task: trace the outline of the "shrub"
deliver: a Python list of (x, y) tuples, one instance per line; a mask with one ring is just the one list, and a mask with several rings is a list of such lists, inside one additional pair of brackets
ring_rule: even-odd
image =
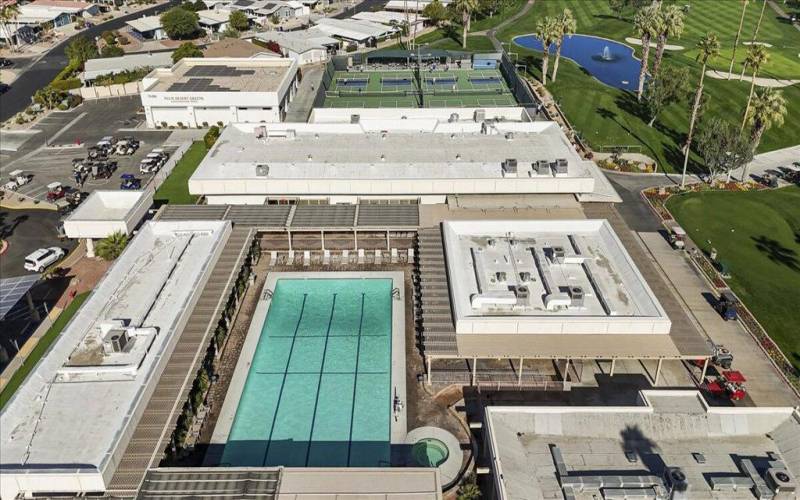
[(195, 37), (200, 30), (198, 22), (199, 16), (194, 12), (178, 6), (172, 8), (165, 13), (161, 15), (160, 19), (164, 29), (170, 39), (183, 40)]
[(128, 236), (120, 231), (116, 231), (96, 244), (96, 254), (101, 258), (108, 261), (116, 259), (123, 251), (128, 242)]
[(64, 79), (66, 80), (53, 81), (49, 86), (57, 90), (64, 91), (81, 87), (82, 85), (81, 81), (76, 78)]
[(100, 37), (104, 40), (107, 45), (116, 45), (117, 42), (115, 33), (111, 31), (107, 30), (101, 33)]
[(216, 126), (212, 126), (204, 136), (204, 142), (207, 148), (211, 148), (219, 137), (220, 133), (220, 129)]
[(192, 58), (203, 57), (203, 53), (197, 46), (190, 42), (186, 42), (182, 44), (173, 52), (172, 57), (173, 62), (176, 63), (180, 60), (187, 57)]
[(124, 50), (120, 47), (116, 45), (106, 45), (101, 49), (100, 54), (100, 58), (118, 57), (124, 55)]

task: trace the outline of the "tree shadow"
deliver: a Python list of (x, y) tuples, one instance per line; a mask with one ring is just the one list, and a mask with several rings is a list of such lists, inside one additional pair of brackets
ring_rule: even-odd
[(646, 437), (638, 425), (627, 425), (620, 433), (623, 451), (627, 455), (631, 455), (635, 454), (651, 474), (661, 476), (666, 467), (666, 465), (659, 454), (660, 450), (656, 442)]
[(615, 104), (625, 112), (642, 120), (645, 125), (649, 119), (645, 113), (644, 108), (632, 93), (625, 92), (615, 97)]
[(12, 236), (17, 226), (18, 226), (27, 220), (30, 217), (27, 215), (20, 215), (8, 221), (7, 220), (10, 214), (7, 212), (0, 212), (0, 239), (6, 239)]
[(800, 272), (800, 261), (797, 256), (797, 252), (791, 249), (785, 247), (779, 242), (762, 234), (761, 236), (751, 238), (755, 243), (758, 250), (763, 253), (773, 262), (783, 265), (796, 272)]

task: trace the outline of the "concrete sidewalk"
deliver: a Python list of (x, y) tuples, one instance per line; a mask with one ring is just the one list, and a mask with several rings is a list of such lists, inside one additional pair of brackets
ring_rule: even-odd
[(637, 233), (652, 256), (679, 295), (684, 304), (712, 340), (716, 343), (725, 345), (734, 355), (734, 369), (740, 370), (748, 380), (746, 385), (750, 397), (756, 406), (797, 406), (800, 401), (782, 378), (752, 337), (739, 322), (725, 322), (708, 301), (717, 299), (703, 278), (699, 276), (681, 252), (674, 250), (659, 233), (651, 232)]
[[(789, 147), (756, 155), (750, 163), (748, 169), (748, 177), (752, 175), (762, 176), (768, 170), (774, 170), (780, 166), (790, 166), (794, 162), (800, 162), (800, 145)], [(744, 169), (737, 169), (732, 172), (733, 177), (740, 179)]]

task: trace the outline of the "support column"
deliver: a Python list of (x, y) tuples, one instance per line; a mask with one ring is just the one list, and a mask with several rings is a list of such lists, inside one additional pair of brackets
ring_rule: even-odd
[(523, 372), (524, 358), (521, 357), (520, 360), (519, 364), (518, 377), (518, 386), (521, 386), (522, 376)]
[(426, 377), (427, 375), (427, 383), (430, 387), (431, 383), (431, 370), (432, 360), (430, 356), (426, 356), (427, 370)]
[(95, 256), (93, 239), (87, 237), (86, 242), (86, 253), (87, 257), (92, 258), (96, 257)]
[(387, 251), (391, 251), (390, 242), (390, 232), (388, 229), (386, 232)]
[(321, 230), (321, 244), (322, 250), (324, 253), (325, 249), (325, 239), (324, 230)]
[(616, 360), (615, 358), (611, 360), (610, 377), (613, 377), (615, 372), (615, 368)]
[(355, 250), (357, 253), (358, 249), (358, 240), (357, 231), (354, 230), (354, 234)]
[(705, 379), (707, 374), (707, 370), (709, 363), (709, 358), (705, 358), (703, 366), (700, 381), (701, 384), (705, 382)]
[(663, 359), (659, 357), (655, 376), (654, 386), (657, 386), (659, 381), (662, 365)]
[(476, 385), (476, 375), (477, 361), (477, 357), (473, 357), (472, 376), (472, 381), (471, 385), (474, 386)]
[(25, 296), (26, 302), (31, 316), (36, 322), (41, 321), (41, 316), (36, 308), (30, 293), (30, 291), (26, 291)]
[(287, 230), (288, 243), (289, 251), (291, 251), (293, 250), (292, 243), (292, 232)]

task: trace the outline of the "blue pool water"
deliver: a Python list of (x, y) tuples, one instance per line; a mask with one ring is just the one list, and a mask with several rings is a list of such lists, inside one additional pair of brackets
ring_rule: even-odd
[[(631, 91), (635, 91), (638, 87), (638, 77), (641, 64), (640, 60), (635, 57), (633, 47), (608, 39), (585, 35), (573, 35), (565, 38), (562, 46), (561, 55), (574, 61), (603, 83), (613, 87)], [(542, 42), (533, 35), (523, 35), (514, 38), (514, 43), (526, 48), (539, 51), (543, 50)], [(607, 54), (611, 60), (603, 59), (604, 47), (608, 47)], [(555, 46), (551, 46), (550, 53), (555, 55)], [(550, 72), (554, 60), (550, 59)]]
[(392, 279), (279, 279), (277, 283), (223, 454), (222, 464), (234, 466), (278, 466), (365, 467), (386, 466), (390, 464)]

